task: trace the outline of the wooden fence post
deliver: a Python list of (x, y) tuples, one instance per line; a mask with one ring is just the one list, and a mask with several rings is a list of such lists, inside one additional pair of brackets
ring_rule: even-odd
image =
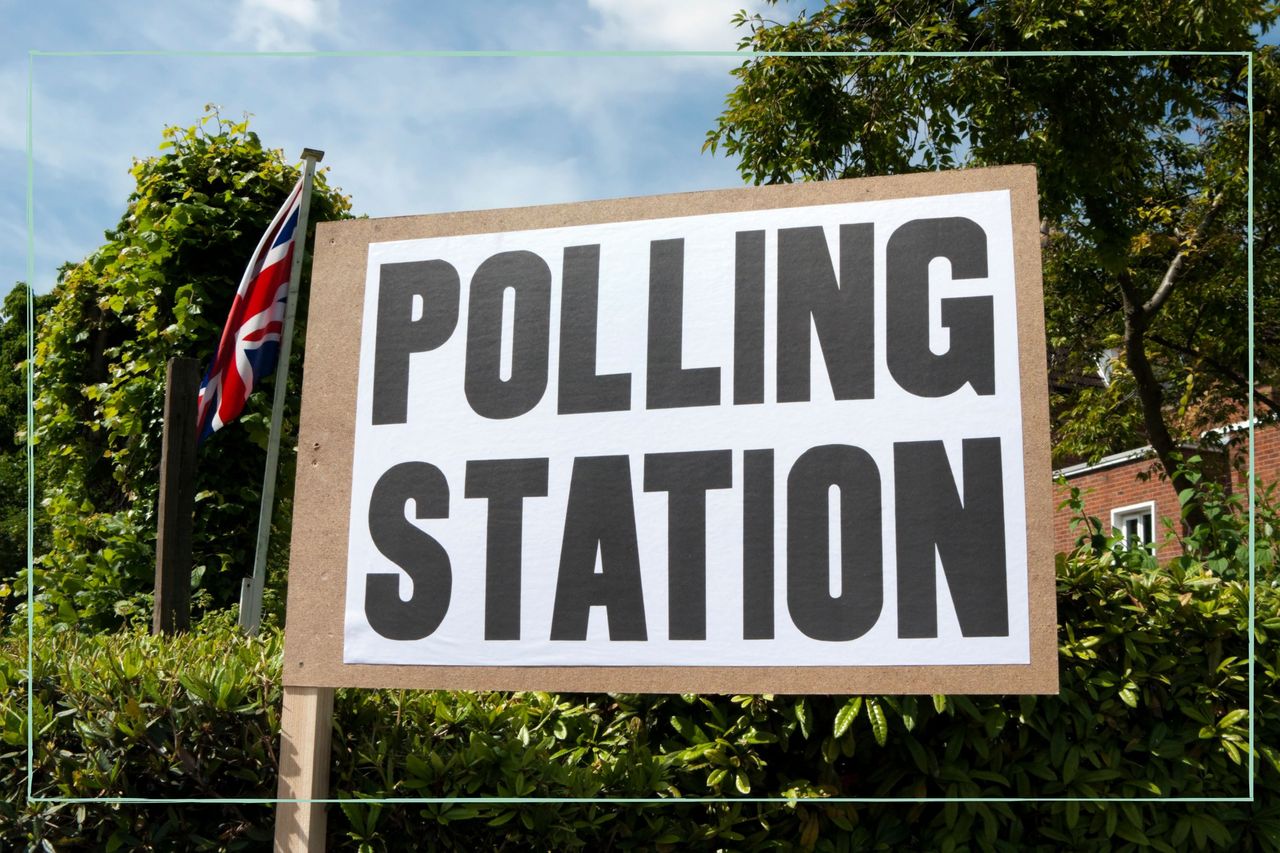
[[(284, 686), (281, 720), (281, 741), (278, 766), (278, 798), (282, 800), (297, 799), (323, 799), (328, 797), (334, 699), (334, 688), (321, 688)], [(281, 803), (277, 805), (274, 850), (292, 853), (324, 850), (326, 833), (326, 803)]]
[(167, 363), (156, 546), (155, 592), (153, 616), (153, 634), (171, 633), (187, 630), (190, 618), (190, 582), (195, 479), (197, 405), (200, 377), (198, 361), (187, 358), (171, 358)]

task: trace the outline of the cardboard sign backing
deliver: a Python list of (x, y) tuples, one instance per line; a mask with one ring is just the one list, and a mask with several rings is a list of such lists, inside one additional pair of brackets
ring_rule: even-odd
[[(439, 689), (639, 692), (896, 694), (915, 693), (1056, 693), (1058, 688), (1054, 568), (1051, 529), (1051, 486), (1047, 386), (1035, 169), (1030, 165), (952, 172), (739, 189), (500, 210), (322, 223), (318, 224), (312, 274), (289, 577), (285, 650), (285, 685), (303, 687), (377, 687)], [(773, 625), (798, 637), (793, 644), (801, 658), (785, 659), (786, 651), (773, 653), (769, 665), (751, 665), (753, 638), (722, 645), (718, 652), (703, 654), (697, 645), (699, 628), (708, 638), (722, 619), (713, 611), (706, 626), (690, 625), (687, 611), (680, 611), (676, 587), (652, 597), (653, 582), (645, 590), (648, 631), (639, 642), (618, 638), (619, 626), (607, 623), (601, 607), (591, 607), (589, 634), (567, 639), (547, 635), (548, 614), (521, 613), (502, 620), (484, 614), (483, 593), (484, 572), (475, 568), (486, 552), (482, 526), (466, 527), (465, 540), (441, 538), (453, 548), (463, 547), (470, 556), (452, 554), (455, 619), (474, 623), (474, 627), (443, 622), (460, 637), (468, 630), (481, 631), (480, 623), (487, 619), (491, 639), (452, 652), (463, 664), (404, 663), (395, 661), (421, 659), (409, 644), (403, 657), (396, 650), (400, 646), (361, 627), (345, 624), (358, 616), (363, 589), (348, 588), (348, 577), (366, 570), (349, 565), (355, 553), (363, 563), (379, 563), (378, 548), (362, 542), (370, 490), (391, 462), (372, 464), (370, 460), (418, 460), (451, 471), (448, 504), (457, 519), (464, 501), (463, 462), (481, 459), (474, 454), (462, 460), (456, 447), (450, 448), (447, 429), (437, 432), (442, 438), (408, 450), (380, 440), (381, 435), (401, 435), (396, 423), (437, 416), (444, 427), (456, 424), (458, 437), (469, 432), (460, 415), (454, 419), (445, 403), (438, 410), (411, 396), (430, 383), (441, 400), (471, 400), (474, 406), (489, 398), (470, 386), (463, 395), (463, 374), (439, 370), (428, 378), (430, 366), (451, 363), (443, 346), (429, 358), (415, 354), (410, 367), (410, 398), (401, 409), (374, 401), (386, 411), (358, 424), (358, 413), (370, 411), (371, 341), (364, 336), (378, 318), (376, 300), (366, 303), (366, 290), (381, 268), (385, 287), (387, 264), (427, 262), (438, 247), (492, 246), (505, 259), (538, 264), (515, 254), (549, 235), (572, 234), (582, 226), (676, 220), (753, 211), (762, 212), (759, 218), (744, 218), (743, 223), (769, 223), (767, 211), (793, 211), (799, 208), (1006, 192), (1011, 232), (1013, 291), (1016, 304), (1016, 373), (1021, 421), (1020, 448), (1022, 504), (1019, 508), (1026, 532), (1017, 531), (1019, 550), (1025, 549), (1025, 568), (1019, 559), (1009, 561), (1019, 573), (1010, 589), (1022, 590), (1011, 598), (1010, 624), (1022, 625), (1027, 663), (959, 663), (945, 654), (932, 659), (940, 645), (921, 644), (919, 653), (908, 650), (897, 656), (912, 663), (884, 665), (855, 662), (876, 659), (876, 650), (866, 645), (851, 665), (838, 662), (840, 646), (819, 638), (799, 637), (788, 621), (787, 548), (785, 536), (771, 543), (776, 594), (772, 596)], [(675, 468), (664, 486), (661, 466), (675, 455), (648, 458), (647, 450), (717, 448), (734, 453), (733, 472), (738, 479), (746, 466), (765, 458), (756, 455), (750, 463), (744, 454), (770, 446), (754, 438), (745, 446), (715, 439), (720, 430), (707, 430), (683, 444), (669, 442), (661, 448), (634, 447), (631, 482), (638, 504), (644, 499), (644, 481), (651, 471), (659, 489), (666, 488), (672, 501), (683, 471)], [(558, 567), (545, 555), (522, 567), (529, 602), (566, 595), (565, 561)], [(748, 377), (740, 391), (748, 403), (729, 410), (738, 377), (727, 375), (733, 366), (722, 363), (719, 405), (727, 408), (725, 416), (750, 425), (753, 379)], [(827, 228), (835, 274), (854, 274), (840, 265), (841, 252), (853, 252), (862, 233)], [(676, 241), (634, 226), (635, 232), (650, 235), (643, 243), (645, 263), (655, 267), (674, 252)], [(561, 502), (556, 524), (525, 525), (524, 535), (545, 541), (548, 548), (559, 545), (567, 511)], [(555, 276), (551, 315), (559, 315), (558, 298), (565, 292), (560, 253), (542, 251)], [(725, 607), (741, 614), (745, 590), (735, 599), (712, 589), (704, 591), (707, 611)], [(688, 380), (693, 394), (707, 392), (686, 352), (686, 363), (669, 369), (672, 380)], [(556, 353), (563, 353), (553, 333), (550, 343), (552, 386), (535, 405), (556, 409)], [(463, 342), (470, 320), (465, 302), (451, 335), (456, 336), (454, 361), (461, 365)], [(595, 415), (568, 413), (554, 428), (569, 438)], [(418, 527), (426, 531), (462, 521), (425, 513), (422, 506), (409, 502), (408, 507), (418, 506)], [(788, 473), (781, 467), (772, 479), (772, 490), (778, 495), (777, 512), (785, 514)], [(522, 411), (508, 412), (496, 408), (485, 417), (500, 428), (505, 420), (518, 431)], [(645, 409), (645, 377), (633, 375), (630, 399), (635, 410)], [(520, 352), (505, 355), (502, 382), (517, 384), (511, 373), (523, 369)], [(538, 454), (536, 443), (518, 453), (496, 445), (482, 460)], [(821, 355), (814, 355), (810, 380), (816, 390), (828, 382)], [(558, 648), (591, 660), (591, 665), (556, 665)], [(882, 608), (906, 622), (890, 585), (883, 595)], [(467, 300), (468, 286), (480, 272), (475, 264), (461, 269), (460, 289)], [(777, 353), (773, 352), (762, 383), (774, 397)], [(552, 479), (567, 480), (569, 461), (551, 456)], [(611, 230), (582, 231), (609, 252)], [(772, 268), (780, 250), (771, 231), (764, 261)], [(947, 436), (949, 415), (941, 414), (931, 426), (940, 438)], [(824, 652), (820, 665), (802, 658), (806, 645)], [(684, 299), (691, 299), (701, 281), (684, 276)], [(959, 438), (947, 446), (952, 467), (960, 466)], [(618, 655), (627, 665), (611, 665), (608, 649), (626, 645), (627, 651)], [(913, 424), (930, 421), (924, 402), (912, 411)], [(734, 258), (724, 260), (729, 290), (733, 290)], [(676, 664), (684, 647), (700, 665)], [(583, 432), (581, 442), (586, 448), (606, 446)], [(542, 574), (542, 599), (536, 599), (534, 568)], [(649, 407), (678, 406), (650, 394)], [(938, 600), (947, 598), (947, 586), (939, 569)], [(413, 303), (414, 320), (434, 307)], [(376, 571), (392, 576), (396, 563), (384, 562)], [(412, 590), (407, 578), (398, 585), (402, 599)], [(858, 432), (851, 424), (847, 444), (858, 445)], [(489, 242), (462, 239), (470, 235), (495, 235)], [(881, 507), (891, 529), (894, 505)], [(731, 309), (724, 321), (732, 339), (734, 316)], [(628, 317), (643, 333), (646, 316)], [(712, 416), (705, 405), (701, 413), (689, 408), (690, 418)], [(709, 490), (705, 494), (705, 506), (722, 499)], [(1005, 448), (1005, 460), (1020, 458), (1016, 448)], [(644, 546), (666, 555), (666, 542)], [(683, 330), (685, 342), (698, 331), (696, 324)], [(606, 259), (598, 261), (602, 280), (609, 269)], [(893, 477), (880, 457), (880, 477)], [(503, 665), (489, 665), (484, 662), (490, 656), (503, 659)], [(507, 330), (508, 340), (520, 341), (521, 332)], [(648, 324), (653, 328), (655, 303), (650, 302)], [(525, 647), (534, 665), (520, 664)], [(542, 499), (534, 489), (523, 503)], [(892, 572), (893, 561), (886, 556), (884, 572)], [(767, 311), (771, 323), (777, 320), (775, 307)], [(641, 361), (633, 371), (641, 375), (647, 366)], [(590, 589), (591, 578), (579, 579), (578, 584)], [(780, 228), (799, 222), (793, 214)], [(733, 660), (733, 665), (715, 665), (714, 660)], [(619, 410), (616, 423), (623, 423), (627, 415)], [(772, 325), (766, 324), (765, 335), (773, 335)], [(485, 507), (483, 499), (476, 504), (477, 513)], [(652, 654), (641, 644), (651, 640)], [(876, 419), (884, 418), (884, 410), (877, 410)], [(509, 300), (502, 311), (512, 313)], [(599, 374), (611, 372), (598, 364)], [(608, 310), (601, 295), (601, 312)], [(365, 388), (360, 390), (363, 365)], [(404, 242), (436, 240), (429, 244)], [(379, 416), (388, 427), (377, 426)], [(492, 406), (508, 405), (499, 399)], [(439, 238), (459, 238), (451, 243)], [(857, 397), (855, 388), (846, 395)]]

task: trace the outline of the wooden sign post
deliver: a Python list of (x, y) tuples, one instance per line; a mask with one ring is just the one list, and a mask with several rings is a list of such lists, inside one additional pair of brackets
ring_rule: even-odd
[(167, 364), (157, 528), (153, 634), (182, 632), (189, 628), (193, 512), (195, 491), (196, 433), (197, 401), (200, 381), (199, 362), (189, 358), (170, 358)]
[[(328, 797), (334, 696), (334, 689), (284, 686), (281, 722), (281, 744), (279, 760), (278, 798), (283, 801), (324, 799)], [(274, 850), (292, 853), (323, 849), (326, 832), (326, 809), (324, 803), (282, 802), (278, 805)]]
[[(827, 694), (1056, 693), (1058, 685), (1047, 386), (1035, 169), (1018, 166), (466, 213), (322, 223), (317, 228), (300, 428), (285, 640), (281, 797), (326, 792), (333, 688)], [(281, 803), (276, 841), (280, 850), (322, 844), (323, 809)]]

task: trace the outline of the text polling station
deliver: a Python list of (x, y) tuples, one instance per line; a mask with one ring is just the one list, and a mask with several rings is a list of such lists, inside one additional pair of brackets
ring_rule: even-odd
[(1048, 471), (1044, 357), (1032, 168), (1005, 169), (337, 224), (319, 231), (300, 451), (286, 655), (316, 683), (534, 688), (539, 673), (555, 675), (543, 689), (700, 689), (836, 692), (861, 687), (939, 692), (948, 684), (993, 692), (1034, 692), (1056, 686), (1056, 668), (1036, 670), (1046, 628), (1052, 654), (1052, 562), (1047, 553)]

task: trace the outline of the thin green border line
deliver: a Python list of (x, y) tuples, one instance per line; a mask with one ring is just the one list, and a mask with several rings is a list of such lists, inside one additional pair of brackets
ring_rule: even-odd
[(850, 797), (455, 797), (325, 798), (321, 799), (231, 798), (33, 797), (34, 595), (34, 418), (33, 414), (35, 237), (34, 230), (33, 101), (34, 57), (281, 57), (304, 58), (403, 57), (466, 58), (567, 57), (595, 58), (616, 57), (828, 57), (841, 56), (931, 58), (1001, 58), (1230, 56), (1247, 58), (1248, 159), (1247, 164), (1247, 267), (1248, 383), (1253, 389), (1254, 243), (1253, 188), (1254, 184), (1253, 51), (1085, 50), (1041, 51), (704, 51), (687, 50), (613, 51), (414, 50), (404, 51), (205, 51), (133, 50), (49, 51), (30, 50), (28, 54), (26, 162), (27, 276), (27, 470), (28, 474), (27, 679), (27, 798), (29, 802), (132, 804), (243, 804), (359, 803), (380, 804), (474, 803), (478, 804), (595, 803), (599, 804), (764, 803), (824, 802), (831, 803), (964, 803), (1081, 802), (1120, 803), (1165, 802), (1255, 802), (1255, 659), (1254, 636), (1255, 608), (1255, 498), (1254, 403), (1250, 392), (1248, 404), (1249, 466), (1249, 564), (1248, 631), (1249, 700), (1248, 796), (1210, 797)]
[(1036, 57), (1061, 57), (1247, 56), (1249, 51), (1165, 51), (1077, 50), (1045, 51), (1019, 50), (987, 51), (785, 51), (613, 50), (385, 50), (277, 51), (213, 51), (134, 50), (45, 51), (29, 51), (36, 56), (68, 57), (130, 56), (135, 57), (298, 57), (311, 58), (344, 57), (525, 58), (686, 57), (829, 57), (841, 56), (931, 58), (955, 58), (982, 57), (1005, 58)]
[(90, 798), (34, 798), (32, 802), (68, 804), (84, 803), (131, 804), (256, 804), (384, 804), (388, 803), (421, 804), (512, 804), (613, 803), (636, 804), (745, 803), (937, 803), (941, 802), (982, 803), (1103, 802), (1107, 803), (1176, 802), (1200, 803), (1251, 802), (1249, 797), (1172, 797), (1164, 798), (1122, 797), (1089, 799), (1073, 797), (817, 797), (811, 796), (789, 797), (611, 797), (607, 798), (557, 797), (497, 797), (330, 798), (303, 799), (293, 798), (254, 798), (232, 799), (206, 798), (142, 798), (120, 797)]
[(34, 201), (33, 124), (32, 116), (33, 102), (34, 54), (29, 54), (26, 114), (26, 197), (27, 257), (27, 356), (26, 373), (27, 427), (26, 444), (28, 487), (27, 516), (27, 688), (27, 767), (26, 790), (28, 801), (32, 800), (33, 778), (33, 720), (34, 672), (33, 650), (34, 646), (33, 615), (35, 578), (34, 571), (34, 446), (33, 384), (34, 362), (34, 292), (35, 270), (34, 245)]
[(1255, 464), (1254, 431), (1255, 410), (1253, 393), (1254, 385), (1254, 303), (1253, 280), (1254, 247), (1253, 170), (1254, 142), (1253, 101), (1253, 52), (1248, 55), (1246, 105), (1249, 116), (1248, 133), (1247, 180), (1247, 250), (1246, 254), (1247, 286), (1246, 304), (1248, 339), (1248, 365), (1247, 378), (1249, 385), (1248, 403), (1249, 489), (1248, 517), (1249, 567), (1248, 626), (1249, 710), (1248, 718), (1250, 771), (1248, 775), (1249, 800), (1253, 801), (1255, 794), (1255, 767), (1260, 763), (1260, 756), (1255, 755), (1255, 640), (1254, 636), (1255, 614), (1255, 525)]

